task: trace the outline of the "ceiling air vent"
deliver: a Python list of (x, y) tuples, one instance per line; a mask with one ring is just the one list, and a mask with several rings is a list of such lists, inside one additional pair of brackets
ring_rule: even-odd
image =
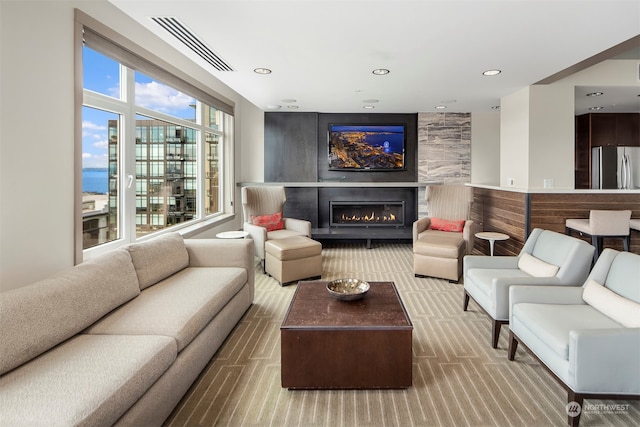
[(203, 59), (214, 67), (217, 71), (234, 71), (232, 67), (230, 66), (191, 32), (188, 28), (175, 18), (171, 17), (154, 17), (150, 18), (188, 47)]

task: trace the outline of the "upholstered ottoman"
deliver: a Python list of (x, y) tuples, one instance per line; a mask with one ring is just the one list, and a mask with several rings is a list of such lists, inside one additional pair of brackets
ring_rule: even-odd
[(466, 243), (463, 237), (462, 233), (438, 231), (434, 230), (424, 234), (413, 244), (414, 260), (414, 272), (417, 277), (422, 276), (427, 276), (441, 278), (457, 282), (462, 274), (462, 261), (466, 248)]
[(282, 239), (268, 240), (265, 244), (265, 272), (279, 281), (281, 285), (302, 279), (311, 278), (319, 278), (322, 273), (322, 247), (321, 243), (304, 236), (294, 236)]

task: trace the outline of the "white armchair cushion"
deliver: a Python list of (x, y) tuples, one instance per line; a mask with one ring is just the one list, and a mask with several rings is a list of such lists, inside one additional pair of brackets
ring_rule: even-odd
[(590, 279), (585, 285), (583, 295), (583, 300), (588, 304), (603, 314), (626, 327), (635, 328), (640, 328), (640, 304), (621, 296), (605, 287), (594, 280)]
[(555, 265), (548, 263), (533, 256), (525, 252), (520, 255), (518, 262), (518, 268), (528, 274), (534, 277), (553, 277), (557, 274), (559, 267)]

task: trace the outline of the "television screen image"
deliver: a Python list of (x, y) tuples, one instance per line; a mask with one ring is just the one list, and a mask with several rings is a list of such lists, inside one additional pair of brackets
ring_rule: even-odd
[(329, 125), (329, 170), (404, 170), (405, 125)]

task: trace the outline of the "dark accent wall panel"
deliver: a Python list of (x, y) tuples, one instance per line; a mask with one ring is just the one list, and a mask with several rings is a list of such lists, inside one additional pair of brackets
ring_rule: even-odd
[[(344, 177), (344, 182), (416, 182), (417, 178), (417, 114), (360, 114), (356, 113), (348, 114), (325, 114), (321, 113), (318, 117), (317, 138), (317, 163), (316, 167), (319, 180), (340, 180)], [(365, 124), (406, 125), (406, 136), (405, 159), (406, 170), (402, 171), (328, 171), (328, 130), (330, 124)]]
[(264, 133), (264, 182), (317, 182), (317, 175), (318, 113), (276, 113), (269, 112), (265, 114)]
[(311, 222), (313, 229), (318, 227), (318, 188), (298, 187), (286, 187), (285, 190), (287, 199), (284, 208), (283, 217), (294, 218), (307, 220)]

